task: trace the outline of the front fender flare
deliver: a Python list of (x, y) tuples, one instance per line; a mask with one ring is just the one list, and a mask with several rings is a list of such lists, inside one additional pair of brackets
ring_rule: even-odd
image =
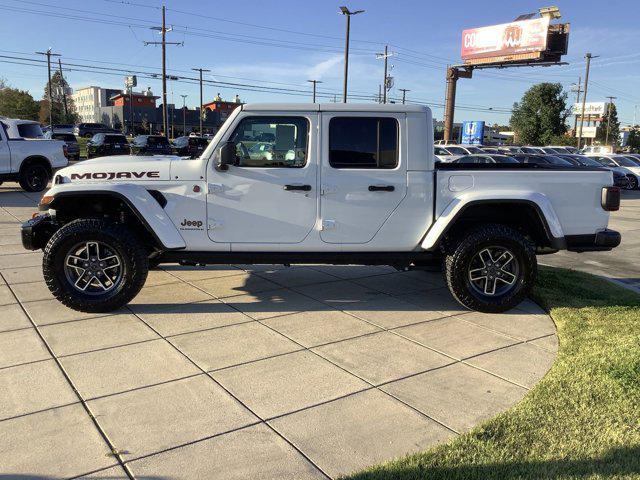
[(562, 249), (566, 248), (562, 226), (550, 200), (546, 195), (538, 192), (511, 192), (507, 193), (500, 193), (498, 198), (495, 194), (483, 194), (469, 193), (460, 195), (449, 203), (428, 230), (421, 244), (421, 248), (425, 250), (431, 250), (435, 248), (446, 233), (455, 223), (456, 219), (469, 207), (480, 204), (498, 204), (507, 203), (511, 204), (518, 203), (529, 205), (535, 208), (545, 228), (547, 236), (555, 248)]
[(44, 196), (53, 196), (53, 200), (45, 208), (55, 210), (56, 204), (60, 199), (69, 197), (88, 198), (95, 196), (109, 196), (117, 198), (126, 204), (156, 240), (163, 250), (177, 250), (186, 248), (186, 243), (171, 220), (155, 198), (143, 186), (130, 184), (86, 185), (75, 185), (64, 184), (53, 186)]

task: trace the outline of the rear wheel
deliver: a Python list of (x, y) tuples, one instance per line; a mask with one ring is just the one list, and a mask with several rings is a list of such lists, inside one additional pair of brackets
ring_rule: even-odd
[(44, 165), (40, 163), (33, 163), (26, 165), (21, 169), (19, 177), (19, 183), (22, 189), (28, 192), (39, 192), (45, 189), (50, 179), (50, 173), (48, 168)]
[(467, 232), (452, 248), (445, 258), (446, 279), (449, 288), (454, 297), (467, 308), (484, 312), (500, 312), (508, 310), (519, 304), (530, 292), (535, 280), (537, 269), (534, 245), (516, 230), (503, 225), (486, 225)]
[(106, 312), (115, 310), (123, 306), (136, 296), (144, 284), (148, 273), (148, 262), (146, 250), (135, 234), (122, 225), (99, 219), (80, 219), (71, 222), (57, 231), (49, 241), (44, 251), (43, 266), (44, 277), (49, 289), (58, 300), (70, 308), (85, 312)]

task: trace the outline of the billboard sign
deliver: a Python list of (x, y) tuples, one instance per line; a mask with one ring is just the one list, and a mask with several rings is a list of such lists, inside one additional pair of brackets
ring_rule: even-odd
[[(597, 128), (599, 127), (593, 126), (583, 126), (582, 129), (582, 138), (595, 138), (597, 134)], [(580, 126), (578, 126), (576, 130), (575, 137), (578, 137), (579, 135), (580, 130)]]
[(463, 30), (462, 37), (461, 57), (466, 63), (486, 63), (529, 59), (534, 58), (539, 58), (547, 48), (550, 17), (532, 19), (485, 27)]
[[(608, 106), (608, 103), (602, 102), (585, 102), (585, 108), (584, 112), (585, 116), (590, 115), (602, 116), (606, 114)], [(582, 115), (582, 103), (574, 103), (572, 109), (572, 115)]]
[(461, 143), (474, 145), (475, 144), (483, 144), (483, 140), (485, 121), (464, 121), (462, 125), (461, 136), (462, 136)]

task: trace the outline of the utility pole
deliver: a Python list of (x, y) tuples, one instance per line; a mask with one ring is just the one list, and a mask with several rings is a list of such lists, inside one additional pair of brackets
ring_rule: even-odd
[(384, 74), (382, 88), (383, 94), (382, 99), (382, 103), (385, 104), (387, 103), (387, 86), (388, 64), (388, 57), (395, 55), (392, 53), (388, 53), (388, 47), (386, 44), (384, 53), (376, 53), (376, 59), (384, 59)]
[(316, 85), (319, 83), (323, 83), (322, 81), (316, 80), (306, 80), (309, 82), (313, 84), (313, 90), (312, 103), (316, 103)]
[(143, 45), (156, 45), (160, 44), (162, 47), (162, 101), (163, 105), (162, 109), (163, 117), (163, 129), (165, 137), (169, 138), (168, 133), (167, 95), (167, 86), (166, 82), (167, 78), (166, 71), (166, 45), (183, 45), (183, 42), (166, 42), (166, 33), (170, 32), (174, 29), (166, 27), (166, 8), (163, 4), (162, 9), (162, 27), (151, 27), (152, 30), (160, 31), (161, 35), (161, 42), (149, 42), (145, 41)]
[(167, 97), (166, 74), (166, 9), (164, 4), (162, 7), (162, 27), (161, 31), (162, 41), (162, 86), (163, 108), (163, 129), (165, 137), (168, 138), (167, 106)]
[(605, 145), (608, 145), (608, 140), (610, 132), (610, 131), (611, 109), (613, 104), (613, 100), (614, 100), (618, 97), (610, 96), (606, 96), (609, 100), (609, 105), (607, 109), (607, 126), (605, 140)]
[(37, 54), (44, 55), (47, 57), (48, 77), (48, 89), (49, 111), (49, 124), (53, 134), (52, 108), (52, 96), (51, 73), (51, 56), (60, 56), (60, 54), (52, 53), (52, 49), (48, 48), (46, 52), (34, 52)]
[(588, 83), (590, 66), (590, 62), (592, 58), (596, 58), (599, 56), (594, 56), (590, 53), (586, 53), (585, 57), (586, 59), (586, 71), (582, 102), (581, 114), (580, 119), (580, 127), (578, 133), (578, 137), (577, 148), (580, 149), (582, 140), (582, 132), (584, 120), (584, 116), (587, 96), (588, 88)]
[(200, 109), (199, 122), (199, 128), (200, 136), (204, 135), (203, 134), (203, 75), (202, 77), (203, 72), (210, 72), (211, 70), (200, 68), (192, 68), (191, 70), (199, 72), (199, 82), (200, 102), (200, 106), (199, 111)]
[(181, 96), (183, 99), (183, 135), (186, 135), (186, 97), (189, 96), (185, 94), (181, 94)]
[(348, 70), (349, 45), (350, 27), (350, 17), (364, 12), (364, 10), (357, 10), (352, 12), (345, 6), (340, 6), (340, 13), (346, 17), (346, 25), (345, 48), (344, 70), (343, 93), (343, 103), (347, 103)]
[(408, 92), (411, 90), (407, 89), (399, 89), (402, 93), (402, 104), (405, 104), (406, 96), (406, 92)]
[[(577, 93), (576, 94), (576, 105), (580, 103), (580, 95), (582, 91), (582, 87), (581, 78), (580, 76), (577, 84), (574, 84), (572, 90)], [(574, 117), (574, 136), (577, 132), (577, 125), (578, 117), (577, 113)]]
[(65, 118), (65, 122), (68, 122), (68, 110), (66, 94), (65, 83), (62, 69), (61, 60), (59, 57), (58, 61), (59, 65), (59, 69), (63, 99), (64, 112)]

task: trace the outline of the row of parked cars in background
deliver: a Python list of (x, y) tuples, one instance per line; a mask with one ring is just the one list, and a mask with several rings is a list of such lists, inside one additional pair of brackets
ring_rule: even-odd
[[(87, 158), (103, 156), (130, 154), (135, 155), (175, 155), (195, 158), (203, 152), (210, 141), (206, 138), (197, 136), (183, 136), (170, 141), (166, 137), (159, 135), (138, 135), (130, 142), (124, 134), (103, 132), (94, 134), (87, 142)], [(70, 160), (80, 160), (80, 148), (76, 136), (72, 133), (64, 133), (53, 130), (45, 133), (43, 138), (61, 140), (65, 142)]]
[(614, 185), (625, 189), (634, 190), (639, 188), (640, 182), (640, 154), (634, 154), (594, 153), (588, 150), (585, 154), (580, 152), (574, 147), (561, 147), (557, 146), (545, 147), (513, 146), (502, 146), (496, 147), (469, 145), (435, 145), (434, 150), (437, 161), (464, 164), (516, 164), (520, 163), (535, 164), (547, 167), (568, 168), (595, 167), (609, 170), (613, 173)]

